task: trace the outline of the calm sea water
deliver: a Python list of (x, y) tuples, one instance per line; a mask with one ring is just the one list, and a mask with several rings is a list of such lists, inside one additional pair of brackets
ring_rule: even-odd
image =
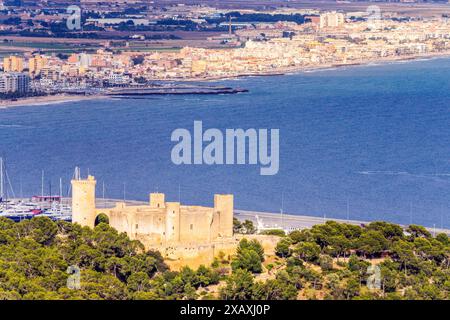
[[(284, 212), (321, 216), (370, 220), (380, 219), (403, 223), (414, 223), (450, 227), (450, 58), (373, 66), (360, 66), (274, 77), (258, 77), (219, 82), (249, 89), (249, 94), (208, 96), (164, 96), (145, 99), (86, 101), (43, 106), (32, 106), (0, 110), (0, 155), (6, 158), (10, 177), (16, 194), (27, 196), (41, 193), (41, 170), (45, 169), (46, 193), (51, 182), (54, 192), (58, 189), (59, 177), (63, 177), (65, 191), (75, 166), (81, 166), (83, 174), (93, 173), (99, 181), (97, 192), (101, 196), (104, 181), (107, 197), (122, 198), (124, 193), (127, 199), (147, 199), (149, 191), (165, 192), (169, 200), (177, 201), (180, 196), (183, 203), (212, 205), (214, 193), (234, 193), (236, 208), (278, 212), (283, 205)], [(171, 132), (178, 127), (192, 130), (194, 120), (202, 120), (205, 128), (280, 128), (280, 170), (277, 176), (260, 176), (258, 166), (174, 166), (169, 157), (173, 144), (170, 140)]]

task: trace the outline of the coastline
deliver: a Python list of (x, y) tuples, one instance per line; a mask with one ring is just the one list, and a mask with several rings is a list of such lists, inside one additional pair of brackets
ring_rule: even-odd
[(80, 95), (58, 94), (57, 95), (41, 96), (34, 97), (20, 98), (14, 101), (10, 100), (4, 100), (0, 101), (0, 109), (6, 109), (11, 107), (34, 106), (50, 105), (55, 104), (81, 101), (107, 98), (106, 96), (100, 95), (92, 95), (88, 96)]
[(337, 68), (360, 66), (366, 66), (386, 64), (396, 62), (420, 61), (422, 59), (430, 60), (433, 59), (450, 57), (450, 52), (444, 52), (442, 53), (435, 53), (421, 54), (406, 56), (387, 57), (378, 59), (364, 60), (357, 60), (347, 63), (340, 63), (322, 64), (315, 66), (296, 66), (280, 68), (268, 71), (261, 72), (222, 76), (214, 76), (178, 79), (168, 79), (165, 81), (192, 82), (205, 82), (225, 80), (233, 80), (241, 78), (252, 77), (277, 76), (292, 74), (306, 73), (316, 71), (327, 70)]
[[(156, 79), (153, 81), (158, 81), (162, 83), (167, 82), (174, 82), (187, 83), (198, 82), (203, 83), (227, 80), (235, 80), (241, 78), (253, 77), (276, 76), (304, 73), (338, 68), (358, 66), (367, 66), (385, 64), (395, 62), (399, 62), (418, 61), (422, 59), (430, 59), (450, 57), (450, 52), (444, 52), (442, 53), (437, 53), (414, 55), (408, 56), (390, 57), (360, 61), (356, 60), (349, 63), (341, 63), (323, 64), (315, 66), (296, 66), (280, 68), (268, 71), (251, 73), (247, 73), (232, 75), (185, 78), (178, 79), (178, 78), (160, 80)], [(82, 95), (60, 94), (55, 95), (21, 98), (14, 100), (0, 100), (0, 110), (12, 107), (32, 106), (36, 106), (56, 104), (89, 100), (116, 98), (118, 97), (106, 95)], [(160, 93), (163, 94), (171, 94), (169, 93)]]
[[(266, 71), (259, 73), (250, 73), (227, 76), (223, 76), (183, 79), (183, 81), (190, 82), (202, 82), (226, 80), (232, 80), (249, 77), (261, 77), (280, 76), (290, 74), (295, 74), (339, 68), (349, 67), (364, 66), (379, 65), (397, 62), (419, 61), (422, 59), (430, 60), (431, 59), (446, 58), (450, 57), (450, 52), (444, 52), (440, 53), (434, 53), (415, 55), (410, 56), (388, 57), (377, 59), (354, 61), (347, 63), (335, 63), (323, 64), (315, 66), (309, 66), (305, 67), (297, 66), (281, 68), (274, 70)], [(179, 78), (178, 81), (182, 81)]]
[[(255, 211), (247, 210), (235, 209), (234, 212), (235, 217), (240, 218), (242, 221), (247, 219), (253, 221), (254, 223), (258, 223), (258, 219), (262, 222), (266, 223), (264, 226), (266, 230), (275, 229), (285, 229), (289, 231), (300, 229), (310, 228), (316, 225), (324, 224), (327, 221), (334, 221), (340, 223), (346, 223), (354, 225), (366, 225), (372, 222), (379, 221), (379, 219), (367, 220), (347, 219), (328, 217), (325, 218), (316, 216), (300, 214), (293, 214), (291, 213), (283, 214), (283, 226), (280, 225), (280, 213)], [(450, 236), (450, 229), (429, 226), (422, 224), (416, 224), (422, 226), (431, 233), (444, 233)], [(398, 222), (387, 219), (382, 221), (399, 225), (405, 230), (408, 226), (407, 224), (402, 224)]]

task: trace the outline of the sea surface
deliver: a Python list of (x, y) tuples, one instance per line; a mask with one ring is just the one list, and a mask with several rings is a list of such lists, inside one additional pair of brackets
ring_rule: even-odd
[[(438, 59), (365, 66), (356, 66), (280, 76), (245, 78), (214, 83), (249, 89), (249, 93), (233, 95), (203, 95), (161, 96), (142, 99), (80, 101), (53, 105), (18, 107), (0, 110), (0, 155), (6, 159), (8, 174), (16, 196), (29, 196), (41, 193), (41, 170), (45, 171), (45, 193), (59, 193), (59, 177), (63, 179), (64, 194), (68, 192), (69, 181), (76, 166), (80, 166), (83, 175), (92, 174), (98, 179), (97, 196), (102, 197), (104, 184), (106, 197), (147, 200), (150, 192), (166, 192), (168, 200), (190, 204), (213, 205), (213, 193), (234, 193), (236, 208), (243, 209), (297, 214), (366, 220), (386, 220), (404, 224), (413, 223), (450, 228), (450, 59)], [(171, 150), (175, 143), (170, 140), (172, 131), (178, 128), (193, 130), (194, 120), (202, 120), (204, 128), (280, 129), (280, 170), (276, 176), (261, 176), (257, 165), (193, 165), (175, 166), (171, 160)]]

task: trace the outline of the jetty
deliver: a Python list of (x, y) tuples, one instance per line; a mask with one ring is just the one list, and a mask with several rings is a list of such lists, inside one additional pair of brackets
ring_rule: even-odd
[(197, 95), (205, 95), (230, 94), (245, 93), (249, 91), (248, 89), (238, 88), (234, 88), (223, 86), (160, 86), (156, 87), (141, 87), (133, 88), (135, 87), (125, 88), (113, 88), (106, 91), (105, 94), (106, 96), (115, 97), (134, 97), (138, 96), (161, 95), (184, 95), (188, 94)]

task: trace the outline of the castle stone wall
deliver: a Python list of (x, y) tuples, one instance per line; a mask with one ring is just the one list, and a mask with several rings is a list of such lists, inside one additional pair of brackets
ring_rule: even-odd
[(119, 232), (125, 232), (131, 239), (141, 241), (147, 249), (159, 249), (169, 260), (182, 261), (186, 264), (208, 264), (212, 262), (218, 246), (223, 246), (222, 250), (236, 245), (233, 236), (233, 195), (214, 195), (214, 207), (192, 206), (183, 206), (178, 202), (166, 202), (165, 195), (161, 193), (150, 194), (149, 205), (129, 206), (119, 201), (114, 208), (100, 209), (95, 208), (95, 190), (96, 182), (94, 176), (90, 176), (85, 180), (72, 180), (72, 192), (73, 222), (94, 228), (96, 217), (100, 214), (105, 214), (109, 219), (109, 224)]

